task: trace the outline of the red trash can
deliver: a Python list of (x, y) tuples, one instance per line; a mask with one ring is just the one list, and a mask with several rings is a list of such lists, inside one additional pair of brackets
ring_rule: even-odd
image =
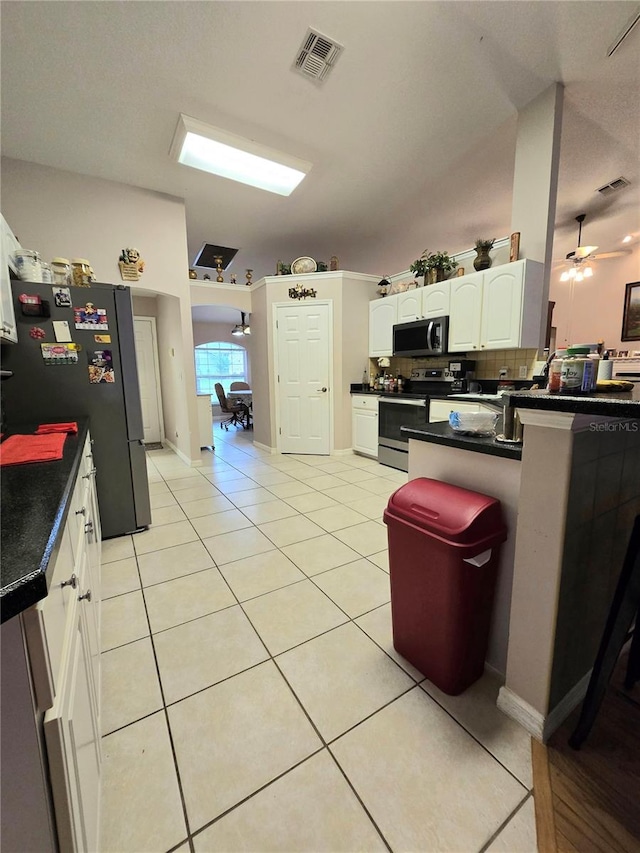
[(461, 693), (483, 674), (499, 557), (500, 544), (507, 538), (500, 502), (492, 497), (429, 478), (417, 478), (398, 489), (390, 498), (383, 517), (388, 531), (393, 637), (394, 648), (443, 692), (454, 696)]

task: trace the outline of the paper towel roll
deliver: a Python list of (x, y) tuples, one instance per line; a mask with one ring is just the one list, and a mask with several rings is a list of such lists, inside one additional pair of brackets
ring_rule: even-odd
[(597, 380), (608, 380), (612, 378), (612, 371), (613, 365), (612, 360), (601, 360), (598, 365)]

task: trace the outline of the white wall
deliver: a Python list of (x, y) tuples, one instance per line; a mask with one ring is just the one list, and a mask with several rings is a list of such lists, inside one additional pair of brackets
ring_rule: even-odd
[(182, 200), (167, 195), (8, 158), (2, 158), (2, 213), (24, 248), (37, 249), (46, 261), (56, 256), (89, 258), (98, 281), (121, 283), (117, 258), (125, 247), (137, 247), (145, 263), (145, 271), (134, 289), (164, 295), (165, 301), (158, 297), (158, 342), (160, 353), (160, 372), (167, 437), (187, 459), (197, 458), (199, 451), (187, 252), (185, 208)]
[(617, 258), (603, 259), (593, 263), (594, 276), (574, 285), (572, 299), (570, 284), (559, 280), (564, 267), (553, 267), (549, 299), (555, 302), (553, 324), (557, 329), (557, 345), (571, 343), (591, 343), (603, 339), (607, 348), (630, 350), (640, 349), (640, 342), (621, 342), (621, 333), (626, 283), (640, 281), (640, 249), (636, 248), (632, 254)]

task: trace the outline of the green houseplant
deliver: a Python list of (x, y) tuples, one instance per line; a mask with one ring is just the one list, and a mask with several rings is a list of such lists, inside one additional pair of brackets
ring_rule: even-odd
[(478, 271), (486, 269), (490, 267), (492, 262), (489, 253), (495, 242), (495, 238), (487, 239), (480, 239), (476, 239), (475, 248), (477, 255), (473, 262), (474, 268)]
[(430, 252), (425, 249), (420, 258), (411, 263), (410, 270), (417, 276), (423, 275), (425, 278), (425, 284), (444, 280), (446, 276), (457, 268), (458, 262), (450, 257), (446, 251)]

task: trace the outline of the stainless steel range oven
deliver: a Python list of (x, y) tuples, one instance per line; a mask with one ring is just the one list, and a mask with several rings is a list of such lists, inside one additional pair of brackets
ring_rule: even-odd
[(378, 462), (408, 472), (408, 440), (400, 432), (401, 426), (421, 426), (427, 423), (427, 412), (426, 397), (422, 399), (413, 399), (400, 396), (394, 397), (381, 397), (379, 403), (379, 411)]
[(401, 426), (424, 426), (427, 422), (427, 406), (428, 394), (446, 395), (450, 394), (453, 375), (449, 370), (441, 368), (434, 369), (422, 368), (412, 370), (408, 386), (410, 393), (382, 395), (379, 402), (378, 433), (378, 459), (379, 463), (408, 472), (408, 455), (409, 441), (401, 432)]

